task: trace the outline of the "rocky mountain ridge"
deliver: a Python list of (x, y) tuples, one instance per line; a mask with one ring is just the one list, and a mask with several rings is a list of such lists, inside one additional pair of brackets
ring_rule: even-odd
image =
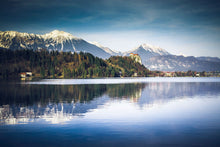
[(22, 33), (21, 33), (13, 31), (0, 32), (0, 46), (1, 48), (12, 49), (29, 49), (38, 50), (42, 49), (53, 50), (68, 52), (81, 52), (79, 51), (91, 53), (96, 56), (102, 58), (108, 58), (112, 55), (95, 45), (91, 44), (88, 42), (80, 38), (78, 38), (68, 33), (61, 31), (55, 30), (51, 32), (43, 35), (34, 34)]

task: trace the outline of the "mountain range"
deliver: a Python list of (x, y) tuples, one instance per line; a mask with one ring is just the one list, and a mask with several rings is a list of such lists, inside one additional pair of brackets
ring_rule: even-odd
[(43, 35), (23, 33), (18, 32), (14, 31), (6, 31), (4, 32), (0, 31), (0, 48), (10, 49), (14, 50), (15, 49), (31, 49), (35, 50), (46, 49), (50, 51), (54, 50), (66, 52), (81, 52), (79, 51), (91, 53), (95, 56), (105, 59), (109, 58), (111, 56), (127, 56), (131, 53), (139, 54), (142, 60), (142, 62), (147, 68), (151, 70), (170, 71), (186, 71), (190, 70), (197, 71), (220, 71), (220, 59), (217, 57), (196, 57), (190, 56), (188, 57), (173, 55), (164, 49), (148, 44), (143, 44), (132, 50), (123, 53), (114, 51), (107, 47), (105, 47), (96, 42), (90, 42), (83, 40), (85, 39), (78, 38), (69, 33), (61, 31), (55, 30), (51, 32)]
[(201, 71), (199, 72), (206, 71), (220, 71), (220, 59), (217, 57), (207, 57), (181, 56), (173, 55), (166, 51), (165, 49), (147, 44), (143, 44), (138, 47), (137, 48), (126, 53), (123, 55), (129, 55), (130, 53), (134, 53), (139, 54), (142, 60), (142, 62), (149, 70), (167, 71), (171, 72), (172, 71), (186, 71), (190, 70), (195, 71)]
[(101, 48), (84, 40), (80, 38), (78, 38), (68, 33), (61, 31), (55, 30), (51, 32), (43, 35), (30, 34), (26, 33), (21, 33), (13, 31), (0, 32), (0, 46), (1, 48), (14, 49), (30, 49), (37, 50), (41, 49), (54, 50), (66, 52), (72, 51), (70, 52), (79, 52), (81, 51), (91, 53), (96, 56), (102, 58), (108, 58), (112, 55), (107, 52)]

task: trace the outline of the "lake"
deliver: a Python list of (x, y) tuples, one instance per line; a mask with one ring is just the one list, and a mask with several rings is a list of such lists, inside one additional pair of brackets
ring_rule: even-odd
[(114, 78), (92, 79), (47, 79), (38, 81), (24, 82), (1, 82), (0, 95), (0, 146), (85, 146), (140, 146), (220, 146), (220, 78), (186, 78)]

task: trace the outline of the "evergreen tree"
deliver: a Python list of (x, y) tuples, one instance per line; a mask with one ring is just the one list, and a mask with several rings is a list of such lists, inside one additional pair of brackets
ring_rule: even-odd
[(42, 67), (41, 66), (40, 74), (43, 79), (45, 76), (45, 69)]

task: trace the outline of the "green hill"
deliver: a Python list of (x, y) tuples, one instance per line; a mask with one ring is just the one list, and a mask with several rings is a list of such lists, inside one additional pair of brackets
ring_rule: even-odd
[(108, 63), (114, 67), (118, 68), (119, 70), (120, 68), (121, 74), (122, 76), (126, 77), (137, 76), (144, 77), (148, 76), (149, 72), (150, 72), (145, 66), (140, 64), (140, 63), (133, 61), (135, 60), (131, 58), (126, 56), (114, 56), (110, 57), (107, 61)]

